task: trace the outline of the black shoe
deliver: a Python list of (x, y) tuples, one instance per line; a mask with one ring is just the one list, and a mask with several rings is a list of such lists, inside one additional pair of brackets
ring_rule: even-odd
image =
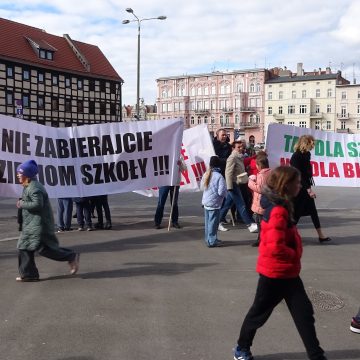
[(104, 226), (104, 229), (109, 230), (113, 227), (112, 226), (111, 222), (106, 222)]
[(318, 239), (320, 243), (322, 243), (327, 242), (333, 240), (329, 237), (323, 238), (318, 237), (320, 238)]
[(172, 226), (177, 229), (180, 229), (182, 227), (177, 223), (173, 223)]
[(94, 226), (95, 229), (104, 229), (104, 225), (100, 223), (96, 223)]
[(155, 224), (154, 228), (155, 226), (155, 229), (161, 229), (161, 228), (160, 224)]

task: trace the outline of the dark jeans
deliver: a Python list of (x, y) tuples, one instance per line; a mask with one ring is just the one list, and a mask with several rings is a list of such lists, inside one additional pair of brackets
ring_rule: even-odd
[(171, 205), (173, 200), (175, 202), (174, 203), (171, 221), (174, 224), (178, 223), (178, 202), (179, 186), (163, 186), (159, 188), (159, 196), (158, 203), (154, 219), (154, 221), (156, 225), (160, 225), (163, 217), (164, 209), (169, 192), (170, 192), (170, 197)]
[(317, 337), (314, 324), (313, 307), (306, 293), (301, 279), (298, 277), (290, 279), (273, 279), (260, 275), (254, 301), (244, 320), (242, 325), (238, 342), (239, 347), (245, 349), (249, 349), (252, 345), (257, 329), (264, 325), (270, 316), (274, 308), (284, 299), (293, 319), (304, 344), (310, 360), (320, 360), (325, 359), (323, 350), (320, 346)]
[[(19, 273), (21, 278), (32, 279), (39, 279), (39, 273), (35, 263), (34, 257), (35, 251), (22, 250), (18, 250), (18, 255)], [(76, 254), (73, 250), (59, 247), (55, 249), (50, 247), (43, 245), (37, 250), (39, 255), (57, 261), (65, 261), (72, 262), (75, 258)]]
[(260, 234), (261, 226), (261, 222), (263, 215), (262, 215), (255, 213), (254, 212), (253, 216), (257, 225), (258, 225), (258, 229), (257, 240), (258, 244), (260, 241)]
[(105, 218), (107, 223), (111, 224), (111, 215), (109, 206), (108, 201), (108, 196), (106, 195), (103, 195), (99, 196), (94, 196), (93, 199), (94, 203), (95, 201), (96, 212), (97, 210), (98, 223), (99, 225), (103, 225), (103, 211), (104, 209)]
[(73, 204), (72, 198), (59, 198), (58, 200), (57, 215), (57, 224), (59, 229), (65, 230), (69, 230), (71, 227), (72, 218)]
[(77, 221), (77, 222), (80, 227), (84, 227), (85, 223), (87, 227), (92, 227), (91, 212), (91, 207), (90, 198), (85, 197), (87, 198), (75, 198), (74, 201), (76, 205)]

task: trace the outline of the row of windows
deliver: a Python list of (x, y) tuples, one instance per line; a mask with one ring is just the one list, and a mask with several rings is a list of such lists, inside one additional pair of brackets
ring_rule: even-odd
[[(78, 91), (84, 89), (84, 80), (77, 78), (73, 78), (69, 76), (65, 76), (65, 87), (70, 88), (74, 82), (77, 86)], [(89, 91), (95, 91), (95, 86), (99, 85), (101, 93), (106, 91), (106, 81), (101, 81), (93, 79), (89, 79), (88, 82), (89, 87)], [(24, 68), (22, 70), (22, 81), (30, 81), (30, 69)], [(14, 66), (6, 66), (6, 73), (8, 78), (14, 78)], [(45, 73), (38, 70), (37, 75), (37, 79), (36, 79), (38, 83), (45, 83)], [(52, 85), (57, 86), (59, 85), (59, 74), (51, 74), (51, 79)], [(116, 93), (116, 82), (110, 82), (110, 93)]]
[[(307, 105), (299, 105), (299, 114), (304, 114), (308, 113), (308, 109)], [(288, 105), (287, 108), (287, 114), (294, 114), (296, 113), (296, 109), (295, 105)], [(270, 105), (267, 109), (267, 114), (269, 115), (273, 115), (273, 107), (271, 106)], [(330, 104), (328, 104), (326, 108), (326, 113), (332, 113), (332, 105)], [(284, 107), (279, 105), (277, 114), (284, 114)], [(317, 104), (315, 107), (315, 113), (320, 113), (320, 105)]]
[[(220, 115), (218, 119), (220, 124), (223, 126), (224, 125), (230, 125), (230, 116), (228, 115)], [(253, 124), (260, 124), (260, 115), (258, 114), (251, 114), (249, 118), (249, 122)], [(202, 123), (206, 124), (209, 123), (208, 120), (208, 116), (200, 117), (202, 116), (198, 116), (196, 118), (197, 120), (197, 124), (202, 124)], [(212, 115), (210, 118), (210, 124), (215, 124), (216, 120), (216, 117)], [(234, 119), (235, 123), (236, 124), (240, 124), (240, 116), (236, 115)], [(191, 115), (190, 122), (191, 124), (195, 124), (195, 117)]]
[[(34, 101), (30, 102), (30, 94), (23, 94), (21, 101), (16, 100), (16, 105), (19, 106), (20, 105), (24, 108), (30, 108), (45, 109), (45, 96), (37, 96), (37, 100), (35, 103)], [(99, 110), (101, 115), (106, 115), (106, 102), (102, 102), (88, 101), (89, 114), (95, 114), (96, 105), (98, 105)], [(14, 95), (12, 92), (6, 91), (6, 105), (11, 106), (15, 105)], [(65, 99), (64, 108), (66, 112), (73, 112), (73, 105), (75, 101), (71, 99)], [(52, 97), (50, 102), (52, 111), (59, 111), (59, 99), (56, 97)], [(76, 110), (79, 114), (84, 112), (84, 100), (76, 100)], [(110, 103), (110, 115), (116, 115), (116, 103)]]
[[(285, 123), (291, 126), (298, 126), (300, 127), (307, 128), (308, 126), (307, 122), (305, 121), (299, 121), (297, 125), (295, 121), (289, 121)], [(330, 121), (326, 121), (326, 122), (324, 125), (326, 130), (331, 130), (332, 128), (332, 122)], [(315, 124), (315, 128), (316, 130), (320, 130), (321, 128), (321, 121), (316, 121)], [(280, 121), (277, 123), (282, 124), (284, 123)]]
[[(190, 90), (190, 95), (193, 96), (200, 95), (198, 96), (205, 95), (216, 95), (216, 85), (212, 84), (209, 88), (209, 86), (205, 86), (191, 87)], [(219, 90), (219, 94), (231, 94), (231, 88), (230, 84), (221, 84)], [(251, 83), (249, 87), (249, 92), (253, 93), (261, 91), (261, 83)], [(161, 93), (161, 98), (168, 98), (172, 96), (170, 89), (164, 88)], [(176, 96), (186, 96), (185, 88), (183, 86), (176, 88)], [(240, 93), (244, 91), (244, 87), (243, 83), (236, 84), (234, 92)]]
[[(333, 97), (333, 89), (327, 89), (327, 97), (329, 98)], [(320, 89), (316, 89), (315, 92), (315, 96), (316, 98), (320, 98), (321, 97), (321, 93)], [(284, 93), (283, 91), (279, 91), (278, 94), (278, 99), (280, 100), (284, 99)], [(273, 92), (268, 92), (267, 97), (268, 100), (274, 100)], [(298, 94), (297, 93), (294, 89), (291, 93), (291, 97), (292, 99), (296, 99)], [(307, 98), (307, 90), (302, 90), (301, 93), (301, 98)]]

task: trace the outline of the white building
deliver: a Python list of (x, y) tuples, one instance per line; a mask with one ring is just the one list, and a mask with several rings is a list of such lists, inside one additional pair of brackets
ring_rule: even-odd
[(337, 109), (336, 102), (337, 86), (350, 83), (341, 76), (341, 72), (333, 73), (329, 67), (324, 71), (320, 69), (312, 72), (303, 72), (302, 63), (298, 63), (297, 72), (293, 73), (286, 69), (273, 69), (275, 77), (271, 78), (265, 82), (265, 131), (270, 123), (276, 123), (329, 131), (337, 131)]

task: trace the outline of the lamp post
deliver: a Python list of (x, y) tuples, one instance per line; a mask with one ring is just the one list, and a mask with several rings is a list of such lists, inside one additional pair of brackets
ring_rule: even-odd
[(142, 21), (153, 20), (164, 20), (168, 17), (164, 16), (161, 16), (149, 18), (142, 18), (140, 19), (134, 12), (132, 8), (126, 8), (126, 12), (131, 13), (135, 18), (135, 20), (124, 20), (123, 19), (122, 24), (127, 24), (131, 22), (137, 22), (138, 26), (137, 47), (137, 100), (136, 105), (137, 103), (136, 115), (138, 121), (140, 119), (139, 115), (140, 89), (140, 37), (141, 23)]

